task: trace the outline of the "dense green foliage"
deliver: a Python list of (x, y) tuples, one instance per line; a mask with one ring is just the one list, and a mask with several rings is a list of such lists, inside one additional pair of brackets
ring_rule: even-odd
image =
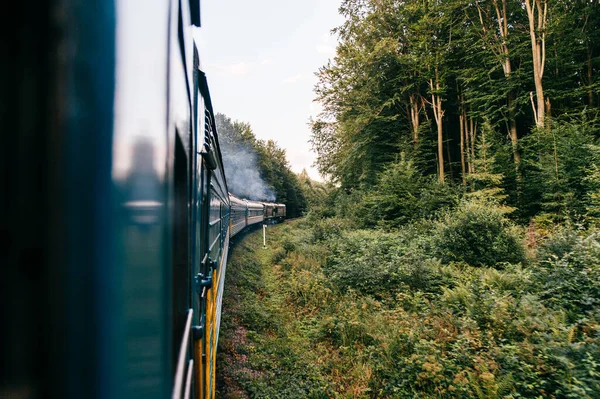
[(494, 266), (502, 262), (513, 263), (519, 263), (525, 261), (525, 250), (519, 235), (506, 219), (501, 211), (496, 208), (479, 204), (467, 203), (454, 212), (448, 213), (440, 224), (439, 230), (435, 236), (432, 254), (438, 257), (445, 262), (453, 261), (466, 263), (473, 266)]
[[(306, 219), (273, 227), (269, 232), (269, 247), (263, 250), (260, 232), (250, 235), (234, 249), (228, 274), (218, 368), (224, 397), (257, 398), (596, 398), (600, 389), (600, 289), (600, 238), (597, 233), (569, 228), (557, 231), (536, 246), (527, 266), (503, 262), (501, 269), (440, 260), (431, 255), (447, 219), (441, 216), (438, 222), (424, 221), (410, 225), (395, 233), (349, 229), (346, 221), (329, 219), (314, 222)], [(500, 227), (509, 236), (512, 226), (504, 224)], [(335, 231), (326, 237), (321, 234), (330, 227)]]
[[(346, 21), (335, 30), (339, 38), (336, 56), (319, 70), (316, 95), (326, 111), (313, 124), (312, 142), (320, 171), (344, 190), (354, 192), (364, 209), (356, 213), (357, 223), (367, 226), (388, 225), (395, 227), (455, 203), (439, 185), (456, 186), (470, 196), (474, 192), (513, 211), (511, 217), (526, 222), (532, 217), (561, 221), (598, 213), (596, 168), (597, 156), (593, 150), (600, 136), (598, 123), (600, 50), (600, 3), (595, 1), (505, 0), (345, 0), (339, 9)], [(544, 56), (538, 66), (536, 55)]]
[(309, 209), (313, 216), (329, 217), (334, 216), (335, 212), (330, 201), (330, 193), (334, 188), (331, 184), (327, 184), (315, 181), (310, 178), (304, 169), (298, 176), (300, 183), (300, 187), (306, 199), (307, 209)]
[(597, 312), (600, 307), (600, 259), (599, 232), (589, 233), (574, 231), (568, 228), (558, 232), (544, 243), (538, 252), (538, 261), (532, 271), (532, 275), (541, 297), (550, 307), (564, 309), (569, 320), (575, 322), (590, 312)]
[(400, 161), (390, 164), (380, 175), (377, 185), (365, 193), (361, 201), (357, 204), (358, 208), (355, 217), (359, 224), (366, 227), (376, 226), (387, 227), (396, 227), (412, 220), (426, 217), (446, 208), (456, 206), (459, 191), (449, 185), (442, 184), (431, 178), (422, 176), (414, 166), (412, 162), (401, 159)]

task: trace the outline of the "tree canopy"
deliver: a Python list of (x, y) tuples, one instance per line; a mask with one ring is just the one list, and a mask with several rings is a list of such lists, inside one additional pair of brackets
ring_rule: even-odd
[(600, 55), (600, 1), (520, 0), (344, 0), (340, 8), (345, 22), (333, 31), (340, 37), (335, 57), (319, 69), (315, 93), (325, 112), (312, 122), (312, 142), (320, 172), (345, 189), (369, 191), (389, 186), (390, 170), (402, 170), (392, 164), (410, 161), (421, 177), (435, 176), (439, 183), (461, 186), (464, 193), (489, 189), (504, 196), (503, 204), (516, 210), (515, 217), (527, 218), (546, 212), (564, 215), (584, 212), (590, 208), (588, 191), (592, 189), (585, 166), (596, 161), (589, 146), (596, 145), (600, 132), (597, 122)]

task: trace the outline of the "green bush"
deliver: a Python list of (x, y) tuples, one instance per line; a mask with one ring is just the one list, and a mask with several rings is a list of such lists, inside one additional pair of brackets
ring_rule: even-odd
[(397, 264), (400, 257), (407, 249), (400, 246), (394, 235), (377, 232), (357, 231), (339, 237), (331, 244), (331, 251), (327, 259), (325, 271), (331, 281), (341, 289), (351, 288), (362, 293), (375, 294), (387, 291), (398, 285)]
[(600, 233), (593, 233), (587, 236), (583, 235), (575, 235), (571, 232), (564, 232), (548, 240), (543, 253), (548, 254), (543, 261), (538, 262), (533, 270), (535, 288), (544, 302), (554, 308), (561, 308), (567, 310), (570, 319), (574, 321), (599, 308), (600, 302)]
[(444, 263), (455, 262), (463, 262), (475, 266), (500, 266), (501, 262), (520, 263), (526, 261), (525, 249), (521, 239), (516, 232), (514, 226), (504, 217), (504, 213), (499, 209), (474, 203), (464, 203), (462, 207), (453, 212), (447, 214), (440, 220), (437, 231), (433, 238), (433, 251)]
[(328, 240), (337, 237), (341, 236), (343, 232), (349, 228), (349, 223), (347, 220), (336, 218), (328, 218), (316, 221), (315, 221), (312, 229), (313, 233), (312, 240), (314, 242), (319, 242)]
[(393, 164), (383, 172), (376, 186), (370, 189), (356, 204), (356, 210), (354, 215), (357, 225), (364, 227), (380, 226), (385, 227), (398, 227), (413, 221), (428, 217), (443, 209), (453, 208), (457, 203), (459, 196), (458, 190), (449, 184), (442, 184), (432, 177), (423, 177), (411, 162), (401, 158), (399, 162)]
[(330, 240), (330, 251), (328, 255), (325, 270), (330, 280), (342, 290), (350, 288), (364, 294), (381, 295), (406, 289), (428, 292), (438, 292), (440, 285), (450, 283), (445, 280), (447, 276), (441, 273), (439, 261), (426, 256), (417, 245), (420, 241), (408, 235), (393, 234), (376, 231), (370, 231), (360, 230), (341, 235), (334, 240)]
[(573, 248), (575, 247), (579, 240), (577, 231), (569, 226), (560, 228), (544, 240), (537, 249), (536, 253), (536, 257), (539, 262), (542, 262), (550, 260), (554, 258), (561, 258), (568, 253), (572, 252)]
[(277, 248), (272, 251), (271, 258), (271, 263), (274, 264), (279, 264), (286, 258), (287, 254), (287, 253), (284, 248)]

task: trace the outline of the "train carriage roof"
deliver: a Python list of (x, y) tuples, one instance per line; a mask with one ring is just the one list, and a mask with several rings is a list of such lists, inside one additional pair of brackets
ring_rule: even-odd
[(257, 201), (246, 200), (249, 208), (256, 209), (263, 209), (264, 207), (264, 203)]

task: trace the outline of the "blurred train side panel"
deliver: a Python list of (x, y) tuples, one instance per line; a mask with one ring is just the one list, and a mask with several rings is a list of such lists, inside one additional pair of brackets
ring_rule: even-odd
[(158, 1), (125, 0), (93, 2), (44, 0), (35, 4), (13, 1), (2, 12), (7, 62), (2, 63), (0, 102), (2, 125), (1, 149), (2, 175), (2, 263), (0, 284), (0, 397), (23, 398), (151, 398), (184, 397), (186, 389), (196, 397), (214, 396), (214, 358), (229, 234), (229, 202), (208, 89), (192, 36), (193, 24), (199, 26), (199, 1), (180, 0)]
[(0, 352), (0, 398), (109, 398), (113, 399), (182, 397), (213, 398), (215, 394), (215, 360), (230, 237), (247, 227), (285, 217), (285, 205), (243, 200), (229, 195), (206, 77), (192, 34), (193, 25), (199, 26), (199, 2), (190, 0), (122, 0), (90, 3), (59, 0), (44, 0), (34, 6), (27, 2), (11, 2), (2, 14), (8, 52), (1, 68), (0, 112), (2, 123), (0, 142), (1, 183)]

